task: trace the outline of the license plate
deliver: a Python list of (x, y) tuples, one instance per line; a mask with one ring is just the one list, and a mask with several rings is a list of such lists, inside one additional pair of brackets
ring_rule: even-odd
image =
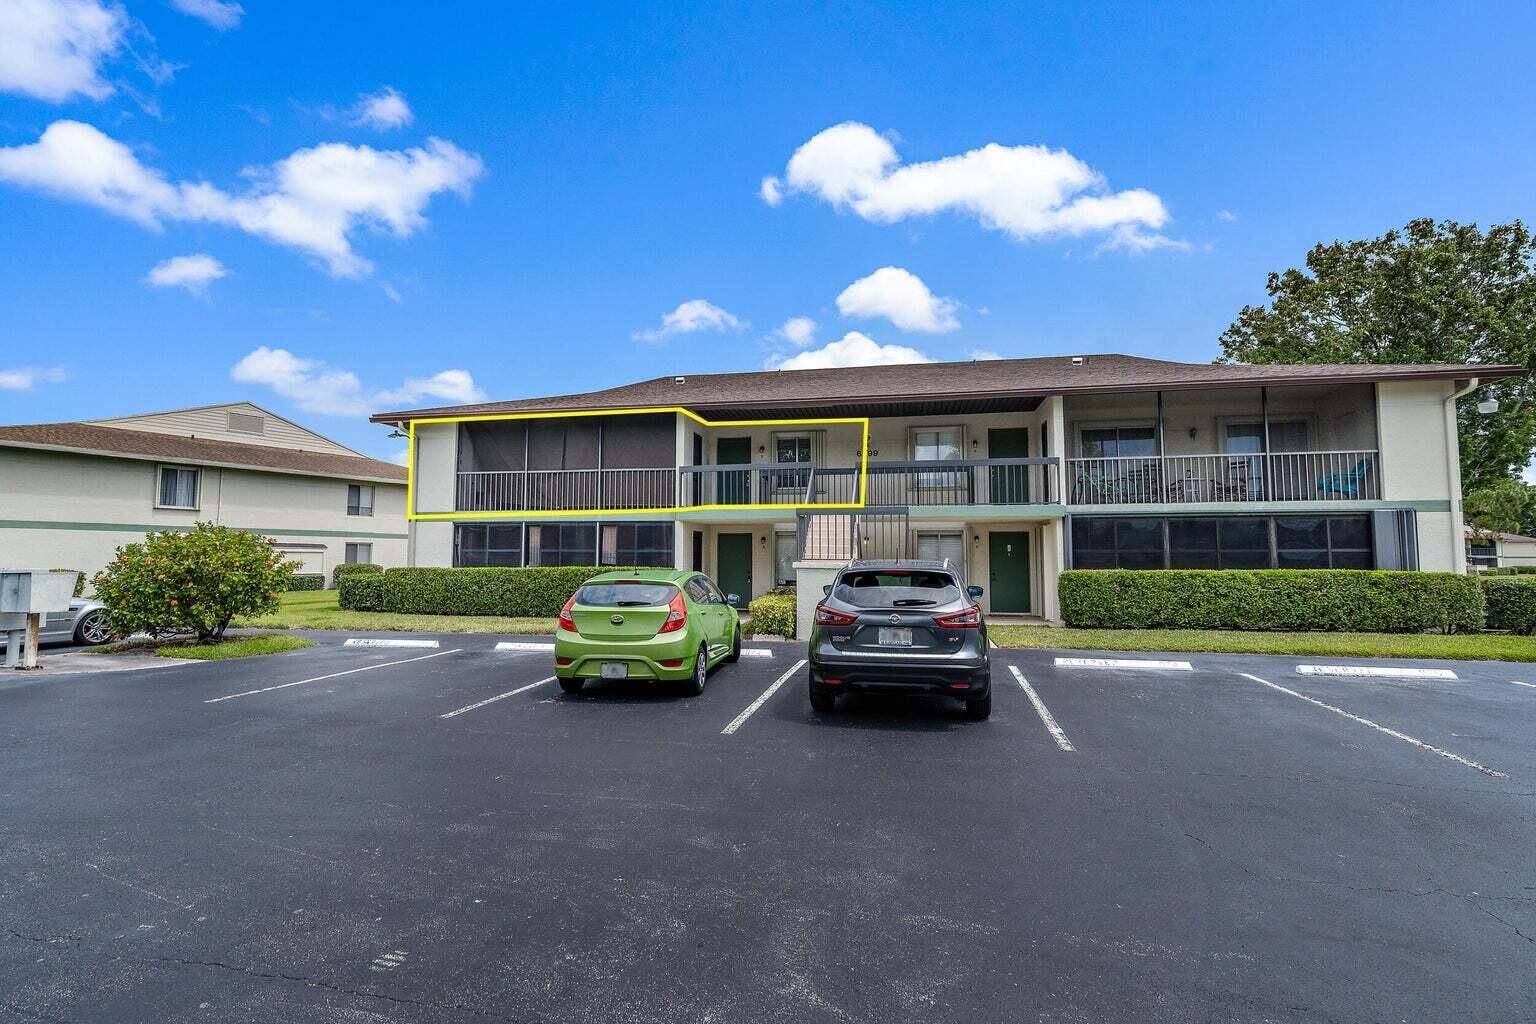
[(878, 644), (884, 646), (912, 646), (912, 628), (892, 627), (879, 627)]
[(627, 663), (619, 662), (604, 662), (601, 666), (601, 677), (604, 679), (622, 679), (627, 678), (628, 671), (628, 667)]

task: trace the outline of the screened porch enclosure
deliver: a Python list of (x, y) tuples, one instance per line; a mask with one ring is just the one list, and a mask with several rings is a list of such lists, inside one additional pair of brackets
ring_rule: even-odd
[(1212, 389), (1069, 397), (1065, 406), (1068, 429), (1068, 503), (1077, 505), (1224, 503), (1228, 502), (1373, 500), (1381, 498), (1374, 387), (1364, 384), (1274, 388)]

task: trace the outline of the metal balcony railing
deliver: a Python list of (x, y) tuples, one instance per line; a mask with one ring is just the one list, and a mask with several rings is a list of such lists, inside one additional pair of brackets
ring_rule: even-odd
[(457, 474), (455, 511), (542, 511), (608, 509), (668, 508), (677, 504), (674, 469), (661, 468), (503, 471), (461, 472)]
[(1067, 460), (1070, 505), (1121, 504), (1173, 504), (1272, 501), (1347, 501), (1380, 499), (1381, 493), (1377, 450), (1339, 451), (1076, 458)]
[[(869, 506), (1028, 505), (1048, 504), (1060, 501), (1057, 476), (1060, 459), (1043, 457), (933, 461), (869, 462), (866, 501)], [(815, 500), (819, 502), (857, 502), (858, 498), (858, 469), (818, 470)]]

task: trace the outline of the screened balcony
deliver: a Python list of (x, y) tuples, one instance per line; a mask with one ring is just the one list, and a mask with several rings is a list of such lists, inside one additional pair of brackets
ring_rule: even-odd
[(1231, 389), (1074, 397), (1066, 403), (1070, 456), (1066, 461), (1067, 502), (1072, 505), (1119, 505), (1278, 502), (1331, 502), (1373, 500), (1381, 497), (1374, 391), (1370, 384), (1266, 389)]

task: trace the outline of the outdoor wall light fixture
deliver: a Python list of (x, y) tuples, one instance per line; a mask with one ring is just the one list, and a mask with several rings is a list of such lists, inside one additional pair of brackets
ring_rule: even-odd
[(1188, 432), (1191, 440), (1195, 440), (1198, 430), (1196, 427), (1191, 427)]
[(759, 455), (765, 454), (766, 450), (765, 445), (759, 445), (757, 450)]

